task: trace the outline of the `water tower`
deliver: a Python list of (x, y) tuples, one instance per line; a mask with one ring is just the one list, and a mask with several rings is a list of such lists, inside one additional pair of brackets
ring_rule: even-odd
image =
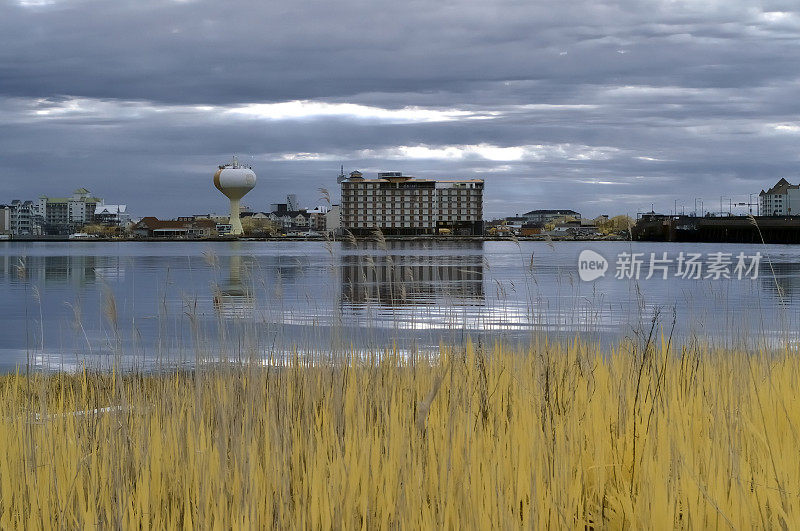
[(240, 211), (239, 202), (241, 198), (254, 188), (256, 181), (256, 176), (252, 169), (248, 167), (240, 165), (235, 156), (231, 163), (219, 166), (219, 168), (214, 175), (213, 180), (215, 187), (230, 199), (230, 215), (231, 235), (241, 235), (243, 231), (240, 219)]

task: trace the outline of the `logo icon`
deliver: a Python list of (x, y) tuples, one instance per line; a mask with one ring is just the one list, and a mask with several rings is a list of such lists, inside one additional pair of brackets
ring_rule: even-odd
[(581, 252), (578, 259), (578, 273), (582, 281), (593, 281), (600, 277), (604, 276), (608, 268), (608, 261), (600, 254), (592, 250), (587, 249)]

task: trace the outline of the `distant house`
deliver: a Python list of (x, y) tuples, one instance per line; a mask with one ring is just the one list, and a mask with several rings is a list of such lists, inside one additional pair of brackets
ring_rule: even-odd
[(783, 216), (800, 215), (800, 185), (791, 185), (785, 178), (781, 178), (773, 187), (766, 191), (762, 189), (759, 195), (759, 209), (760, 215), (767, 216)]
[(522, 236), (529, 236), (538, 235), (542, 233), (544, 227), (542, 223), (531, 222), (523, 223), (519, 230), (519, 234)]
[(573, 210), (566, 209), (564, 210), (550, 210), (542, 209), (540, 210), (534, 210), (527, 212), (521, 216), (525, 222), (529, 222), (547, 224), (552, 222), (560, 218), (571, 217), (578, 221), (581, 221), (581, 214)]
[(306, 212), (309, 216), (309, 229), (313, 231), (322, 232), (326, 231), (326, 215), (329, 209), (325, 206), (318, 206), (312, 209), (306, 209)]
[(269, 219), (279, 225), (284, 231), (294, 231), (305, 232), (309, 229), (310, 225), (311, 214), (303, 210), (299, 211), (287, 211), (281, 214), (274, 213), (274, 212), (269, 215)]
[(296, 212), (290, 212), (289, 215), (292, 219), (294, 226), (293, 228), (308, 228), (310, 225), (310, 221), (311, 215), (304, 211), (298, 211)]
[(129, 222), (130, 221), (130, 217), (127, 212), (127, 205), (110, 205), (99, 203), (101, 204), (96, 204), (94, 214), (94, 221), (101, 224), (121, 226)]
[(556, 225), (551, 231), (545, 233), (552, 236), (565, 237), (584, 238), (597, 236), (601, 234), (599, 228), (593, 225), (581, 225), (581, 222), (577, 221), (572, 221)]
[(177, 220), (160, 220), (155, 217), (146, 217), (134, 225), (133, 231), (135, 236), (140, 237), (188, 238), (197, 238), (212, 237), (217, 235), (217, 223), (209, 219), (195, 219), (185, 218)]

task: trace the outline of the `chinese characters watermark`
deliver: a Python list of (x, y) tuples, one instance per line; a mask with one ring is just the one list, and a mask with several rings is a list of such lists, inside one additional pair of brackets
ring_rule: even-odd
[[(681, 252), (676, 255), (665, 252), (652, 253), (622, 252), (616, 256), (614, 278), (619, 279), (643, 280), (677, 278), (690, 280), (757, 279), (762, 256), (759, 251), (754, 254), (717, 252), (705, 253)], [(592, 281), (604, 275), (609, 268), (609, 263), (603, 256), (593, 250), (584, 250), (580, 254), (578, 261), (579, 277), (585, 281)]]

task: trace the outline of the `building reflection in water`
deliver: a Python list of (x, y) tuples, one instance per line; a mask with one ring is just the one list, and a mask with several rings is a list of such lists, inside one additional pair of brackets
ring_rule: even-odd
[(763, 259), (759, 265), (759, 276), (761, 288), (764, 292), (772, 294), (776, 299), (781, 300), (785, 303), (789, 303), (795, 301), (800, 293), (800, 264), (789, 262), (774, 262), (770, 265), (766, 259)]
[(248, 277), (248, 270), (241, 256), (233, 255), (228, 258), (227, 279), (213, 288), (213, 306), (218, 315), (225, 318), (245, 318), (252, 317), (254, 313), (255, 301), (252, 290), (244, 280)]
[(367, 253), (359, 252), (354, 253), (345, 247), (341, 260), (341, 296), (343, 304), (374, 304), (386, 306), (433, 305), (439, 304), (479, 306), (484, 304), (484, 262), (482, 242), (469, 242), (470, 246), (459, 243), (459, 249), (464, 249), (464, 255), (420, 253), (419, 242), (402, 241), (398, 242), (388, 241), (385, 249), (369, 249)]
[(121, 258), (114, 256), (66, 255), (64, 256), (0, 256), (0, 273), (14, 282), (21, 280), (20, 273), (20, 265), (24, 271), (25, 280), (42, 285), (59, 284), (81, 286), (93, 284), (100, 279), (112, 280), (124, 280), (126, 268)]

